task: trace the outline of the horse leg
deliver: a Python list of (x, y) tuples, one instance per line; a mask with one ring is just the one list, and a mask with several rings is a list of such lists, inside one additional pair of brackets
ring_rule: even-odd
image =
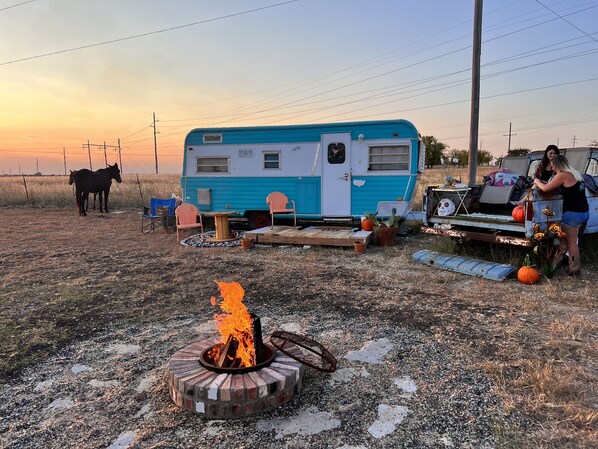
[(107, 214), (108, 212), (108, 201), (109, 193), (110, 189), (106, 189), (104, 193), (105, 197), (105, 210)]
[(77, 187), (76, 192), (76, 202), (80, 217), (81, 216), (86, 216), (85, 207), (84, 203), (85, 193), (81, 188)]
[(96, 210), (96, 201), (97, 193), (94, 193), (94, 199), (93, 210)]
[(99, 198), (99, 205), (100, 213), (103, 213), (103, 193), (101, 190), (98, 192)]

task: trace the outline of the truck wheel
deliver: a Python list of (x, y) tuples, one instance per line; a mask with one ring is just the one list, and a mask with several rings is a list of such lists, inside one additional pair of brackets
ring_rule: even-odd
[(265, 227), (270, 225), (270, 213), (263, 211), (259, 212), (253, 212), (248, 216), (248, 220), (249, 228), (253, 230), (253, 229), (257, 229)]

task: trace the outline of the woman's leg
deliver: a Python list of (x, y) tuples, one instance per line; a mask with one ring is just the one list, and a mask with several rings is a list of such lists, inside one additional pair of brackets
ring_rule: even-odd
[(563, 224), (562, 227), (565, 234), (567, 245), (567, 249), (569, 256), (569, 274), (574, 275), (579, 275), (580, 267), (580, 259), (579, 261), (580, 253), (578, 243), (578, 238), (579, 226), (569, 226)]

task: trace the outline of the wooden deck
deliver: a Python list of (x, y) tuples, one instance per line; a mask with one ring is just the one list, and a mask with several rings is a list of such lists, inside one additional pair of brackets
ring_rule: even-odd
[(274, 228), (266, 227), (245, 232), (245, 237), (251, 239), (258, 244), (281, 244), (304, 245), (327, 246), (343, 246), (352, 247), (355, 242), (363, 242), (367, 244), (370, 242), (372, 232), (362, 230), (352, 227), (313, 226), (297, 229), (287, 226), (274, 226)]

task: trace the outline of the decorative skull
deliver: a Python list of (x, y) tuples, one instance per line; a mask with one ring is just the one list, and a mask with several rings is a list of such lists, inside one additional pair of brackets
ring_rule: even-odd
[(443, 198), (439, 203), (437, 211), (437, 214), (441, 216), (446, 216), (454, 214), (454, 213), (456, 209), (455, 204), (449, 199)]

